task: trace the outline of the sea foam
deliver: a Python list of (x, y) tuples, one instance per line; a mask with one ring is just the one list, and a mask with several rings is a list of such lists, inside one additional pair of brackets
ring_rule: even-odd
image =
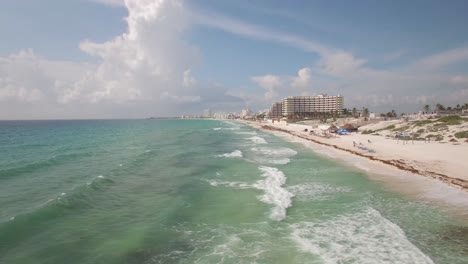
[(235, 158), (241, 158), (243, 157), (243, 153), (240, 150), (236, 150), (230, 153), (226, 153), (224, 154), (218, 155), (218, 157)]
[(365, 264), (384, 263), (404, 263), (431, 264), (434, 262), (414, 245), (410, 242), (401, 228), (384, 217), (375, 209), (368, 207), (362, 212), (358, 212), (351, 214), (343, 215), (329, 221), (307, 222), (301, 222), (290, 226), (292, 230), (292, 238), (301, 250), (321, 257), (324, 263), (360, 263)]
[(268, 144), (266, 140), (263, 138), (258, 136), (255, 136), (251, 137), (247, 138), (247, 139), (252, 141), (253, 143), (258, 144)]
[(253, 157), (253, 160), (258, 162), (261, 163), (280, 164), (282, 165), (287, 164), (291, 161), (290, 160), (289, 158), (297, 154), (297, 152), (291, 149), (287, 148), (274, 148), (260, 147), (251, 148), (251, 150), (257, 155)]
[(321, 200), (329, 198), (332, 195), (339, 193), (343, 193), (351, 191), (351, 188), (347, 187), (341, 187), (318, 183), (306, 183), (304, 184), (295, 185), (287, 187), (287, 190), (294, 194), (295, 198), (299, 200)]
[(238, 132), (234, 132), (234, 133), (242, 135), (257, 135), (257, 132), (253, 131), (240, 131)]
[(293, 194), (284, 188), (282, 187), (286, 182), (286, 177), (284, 173), (276, 168), (262, 166), (258, 168), (263, 172), (261, 176), (265, 178), (253, 184), (250, 184), (242, 182), (235, 182), (216, 180), (205, 180), (212, 186), (225, 186), (238, 189), (256, 189), (264, 191), (264, 194), (258, 196), (259, 200), (265, 203), (273, 205), (273, 208), (271, 209), (270, 218), (277, 221), (283, 220), (286, 216), (287, 208), (291, 207)]
[(286, 212), (287, 208), (291, 207), (292, 203), (292, 198), (294, 195), (282, 187), (286, 182), (286, 177), (284, 173), (276, 168), (262, 166), (258, 168), (264, 173), (262, 175), (265, 179), (259, 181), (253, 185), (255, 188), (263, 190), (265, 194), (258, 197), (263, 202), (274, 205), (272, 209), (271, 208), (270, 218), (274, 220), (279, 221), (283, 220), (286, 216)]

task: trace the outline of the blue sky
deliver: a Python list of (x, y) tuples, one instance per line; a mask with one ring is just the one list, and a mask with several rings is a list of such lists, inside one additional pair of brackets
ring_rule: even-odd
[(395, 108), (401, 112), (417, 111), (425, 104), (460, 104), (468, 102), (468, 1), (462, 1), (235, 1), (195, 0), (191, 1), (127, 0), (17, 0), (0, 3), (0, 85), (1, 119), (143, 117), (153, 115), (175, 115), (201, 112), (204, 108), (231, 111), (248, 107), (257, 110), (268, 108), (270, 104), (288, 95), (328, 93), (344, 95), (346, 107), (367, 107), (374, 111), (387, 111)]

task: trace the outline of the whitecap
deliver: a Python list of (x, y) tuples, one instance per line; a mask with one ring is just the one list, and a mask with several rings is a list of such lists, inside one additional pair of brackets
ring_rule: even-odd
[(431, 264), (434, 262), (418, 248), (409, 241), (404, 232), (400, 227), (382, 216), (377, 210), (370, 207), (361, 212), (344, 215), (338, 217), (327, 221), (307, 222), (301, 222), (296, 224), (290, 225), (292, 231), (291, 238), (301, 250), (321, 257), (324, 263), (360, 263), (365, 264), (384, 263), (406, 263)]
[(286, 216), (286, 209), (292, 206), (292, 198), (294, 195), (282, 187), (286, 182), (286, 177), (284, 173), (276, 168), (262, 166), (258, 168), (263, 172), (262, 176), (266, 179), (261, 180), (257, 182), (253, 185), (255, 188), (263, 190), (265, 194), (258, 197), (263, 202), (274, 205), (272, 209), (271, 208), (270, 218), (274, 220), (279, 221), (283, 220)]
[(246, 138), (257, 144), (268, 144), (266, 140), (264, 138), (256, 136), (248, 138)]
[(235, 158), (241, 158), (243, 157), (243, 153), (240, 150), (236, 150), (230, 153), (226, 153), (224, 154), (218, 155), (218, 157)]
[(286, 177), (284, 173), (276, 168), (262, 166), (258, 168), (263, 172), (261, 176), (265, 178), (253, 184), (249, 184), (244, 182), (235, 182), (216, 180), (204, 180), (212, 186), (225, 186), (238, 189), (252, 189), (252, 188), (264, 191), (264, 194), (258, 196), (259, 200), (265, 203), (273, 205), (273, 208), (271, 209), (270, 218), (277, 221), (283, 220), (286, 216), (286, 209), (292, 206), (292, 198), (294, 195), (284, 188), (282, 187), (286, 182)]
[(252, 185), (242, 182), (235, 182), (216, 180), (204, 180), (206, 181), (212, 186), (226, 186), (238, 189), (249, 189), (253, 187)]

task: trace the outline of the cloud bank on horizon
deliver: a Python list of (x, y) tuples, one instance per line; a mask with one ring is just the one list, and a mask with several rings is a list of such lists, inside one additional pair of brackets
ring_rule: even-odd
[[(268, 108), (270, 104), (288, 95), (308, 95), (320, 93), (344, 94), (347, 107), (367, 107), (373, 110), (402, 109), (415, 112), (421, 105), (438, 103), (451, 104), (468, 102), (468, 46), (463, 46), (423, 56), (394, 67), (375, 67), (369, 59), (361, 58), (349, 51), (324, 44), (313, 39), (255, 24), (227, 14), (180, 0), (86, 0), (92, 2), (107, 5), (111, 8), (125, 8), (129, 15), (125, 18), (126, 28), (123, 33), (103, 42), (97, 42), (86, 39), (77, 44), (83, 53), (92, 58), (86, 62), (48, 59), (35, 52), (33, 47), (0, 57), (0, 119), (73, 118), (119, 118), (155, 116), (169, 116), (202, 112), (205, 108), (230, 111), (250, 107), (256, 110)], [(197, 77), (196, 72), (211, 72), (204, 64), (205, 57), (209, 57), (211, 50), (192, 41), (190, 36), (204, 30), (254, 42), (297, 50), (311, 56), (310, 63), (278, 74), (271, 73), (269, 68), (257, 69), (243, 77), (245, 81), (243, 85), (229, 83), (229, 81)], [(386, 54), (384, 60), (393, 61), (405, 56), (406, 50)], [(228, 61), (218, 61), (219, 68), (226, 68), (225, 72), (235, 71)], [(246, 60), (245, 68), (250, 64)]]

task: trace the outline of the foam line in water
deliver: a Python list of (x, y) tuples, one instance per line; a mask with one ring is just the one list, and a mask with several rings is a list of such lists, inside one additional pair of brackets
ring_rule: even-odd
[(290, 161), (289, 157), (291, 157), (297, 154), (297, 152), (289, 148), (277, 148), (259, 147), (255, 147), (250, 149), (257, 155), (253, 157), (253, 160), (258, 162), (260, 163), (281, 164), (281, 165), (288, 164)]
[(212, 129), (216, 131), (221, 130), (238, 130), (241, 128), (237, 127), (229, 127), (231, 128), (223, 127), (216, 127), (218, 128), (214, 128)]
[(324, 263), (360, 263), (365, 264), (384, 263), (404, 263), (431, 264), (434, 262), (414, 245), (410, 242), (401, 228), (384, 217), (376, 210), (370, 207), (361, 212), (345, 215), (323, 222), (301, 222), (290, 226), (292, 230), (292, 239), (302, 251), (321, 257)]
[(227, 153), (219, 155), (218, 156), (218, 157), (235, 158), (241, 158), (243, 157), (243, 153), (239, 150), (236, 150), (230, 153)]
[(243, 182), (235, 182), (216, 180), (205, 180), (212, 186), (226, 186), (239, 189), (249, 189), (253, 187), (253, 186)]
[(251, 137), (247, 138), (247, 139), (252, 141), (253, 143), (260, 144), (267, 144), (267, 141), (263, 138), (258, 136), (255, 136)]
[(301, 200), (321, 200), (325, 199), (330, 196), (339, 193), (343, 193), (351, 191), (351, 188), (347, 187), (338, 187), (325, 184), (317, 183), (307, 183), (305, 184), (296, 185), (287, 187), (288, 191), (289, 191), (295, 195), (296, 199)]
[(258, 168), (263, 172), (261, 176), (265, 178), (253, 184), (250, 184), (242, 182), (233, 182), (217, 180), (205, 180), (212, 186), (226, 186), (239, 189), (248, 189), (255, 188), (264, 191), (263, 195), (258, 196), (259, 200), (265, 203), (273, 205), (270, 215), (271, 219), (278, 221), (285, 220), (287, 208), (291, 207), (293, 194), (284, 188), (282, 187), (286, 182), (286, 177), (284, 173), (276, 168), (262, 166)]
[(258, 147), (253, 147), (255, 148), (251, 148), (251, 150), (257, 153), (265, 155), (272, 156), (289, 157), (294, 156), (298, 153), (294, 150), (289, 148), (278, 148)]
[(257, 135), (257, 132), (253, 131), (250, 132), (246, 131), (241, 131), (239, 132), (234, 132), (234, 133), (242, 135)]
[(270, 218), (274, 220), (279, 221), (283, 220), (286, 216), (287, 207), (288, 209), (292, 204), (292, 198), (294, 195), (282, 187), (286, 182), (286, 177), (284, 173), (276, 168), (262, 166), (258, 168), (264, 173), (262, 175), (265, 179), (259, 181), (253, 185), (256, 188), (263, 190), (266, 194), (259, 196), (259, 199), (264, 202), (273, 205), (273, 208), (271, 209)]

